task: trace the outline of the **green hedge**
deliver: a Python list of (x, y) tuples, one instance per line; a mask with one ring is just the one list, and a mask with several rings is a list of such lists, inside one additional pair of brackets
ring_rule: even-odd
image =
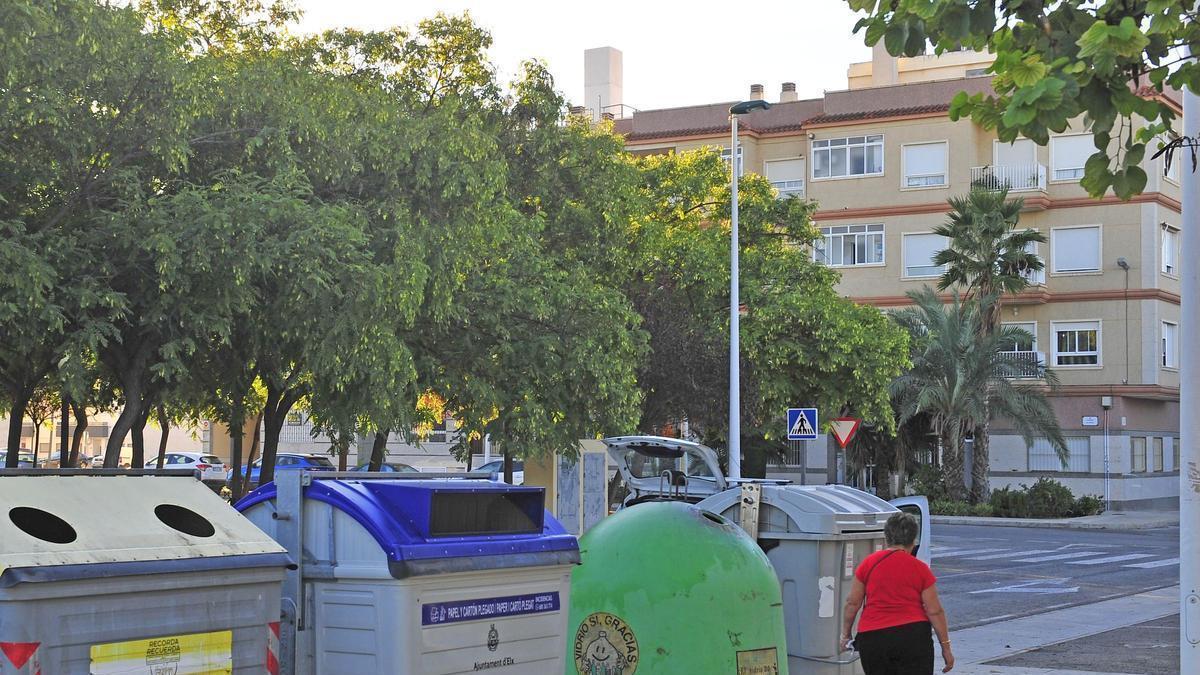
[(930, 499), (930, 510), (935, 515), (1028, 518), (1056, 518), (1095, 515), (1104, 511), (1101, 497), (1086, 495), (1076, 498), (1067, 487), (1052, 479), (1043, 477), (1032, 486), (1022, 485), (1018, 488), (1004, 488), (993, 491), (989, 503), (973, 505), (967, 502), (944, 499)]

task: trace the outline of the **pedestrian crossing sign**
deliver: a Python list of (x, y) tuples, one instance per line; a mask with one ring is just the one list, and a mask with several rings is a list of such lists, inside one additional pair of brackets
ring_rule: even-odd
[(787, 412), (787, 440), (815, 440), (818, 435), (818, 412), (816, 408), (790, 408)]

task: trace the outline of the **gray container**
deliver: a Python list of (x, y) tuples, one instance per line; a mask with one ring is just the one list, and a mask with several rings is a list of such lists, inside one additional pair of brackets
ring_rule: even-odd
[[(854, 675), (862, 672), (857, 653), (843, 651), (839, 642), (845, 601), (850, 589), (855, 568), (864, 558), (884, 546), (883, 527), (888, 517), (897, 512), (897, 507), (868, 493), (841, 485), (807, 486), (762, 484), (757, 523), (757, 539), (766, 551), (781, 584), (787, 636), (789, 672), (793, 675)], [(705, 499), (697, 506), (741, 523), (742, 488), (734, 488)]]
[(287, 552), (202, 484), (190, 476), (74, 476), (44, 474), (0, 477), (0, 675), (45, 673), (55, 675), (137, 673), (271, 673), (272, 631), (278, 629), (282, 577), (288, 563)]

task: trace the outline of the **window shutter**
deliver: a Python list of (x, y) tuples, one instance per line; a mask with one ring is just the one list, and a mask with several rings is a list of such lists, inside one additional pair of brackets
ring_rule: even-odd
[(1052, 148), (1051, 152), (1054, 170), (1083, 168), (1089, 156), (1096, 152), (1092, 135), (1057, 136), (1051, 139)]
[(909, 145), (904, 147), (904, 156), (905, 176), (936, 174), (945, 174), (946, 143), (929, 143), (931, 144)]
[(1060, 229), (1053, 230), (1053, 253), (1054, 271), (1059, 272), (1100, 270), (1100, 227), (1084, 227), (1082, 228)]

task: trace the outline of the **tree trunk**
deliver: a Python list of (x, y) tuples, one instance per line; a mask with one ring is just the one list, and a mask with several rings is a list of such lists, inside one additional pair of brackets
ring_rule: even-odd
[(243, 474), (242, 494), (234, 493), (234, 500), (239, 499), (253, 487), (250, 483), (251, 470), (254, 462), (258, 456), (260, 445), (259, 437), (262, 425), (263, 416), (260, 412), (256, 417), (251, 440), (250, 447), (247, 453), (244, 473)]
[(971, 501), (976, 504), (988, 502), (990, 494), (990, 488), (988, 478), (990, 466), (989, 457), (990, 435), (990, 409), (988, 409), (989, 416), (985, 418), (983, 424), (976, 429), (974, 436), (973, 459), (971, 470), (972, 478)]
[(965, 498), (964, 465), (962, 446), (963, 431), (956, 423), (948, 432), (945, 441), (945, 453), (943, 459), (943, 473), (946, 489), (949, 496), (952, 500), (960, 501)]
[(146, 465), (145, 455), (144, 430), (147, 423), (151, 409), (152, 409), (148, 401), (143, 401), (139, 407), (137, 416), (132, 429), (132, 451), (131, 468), (141, 469)]
[(73, 468), (78, 467), (80, 460), (80, 452), (84, 435), (88, 426), (88, 419), (86, 411), (86, 405), (75, 405), (73, 401), (71, 405), (76, 422), (76, 426), (73, 435), (69, 464)]
[(33, 392), (33, 387), (29, 387), (23, 390), (10, 393), (11, 405), (9, 411), (9, 421), (7, 453), (5, 459), (5, 467), (11, 469), (18, 468), (19, 453), (21, 442), (21, 433), (28, 404)]
[(337, 442), (338, 471), (343, 472), (347, 471), (348, 463), (348, 453), (349, 443), (344, 437)]
[(161, 402), (156, 406), (156, 411), (161, 433), (157, 457), (157, 468), (162, 469), (165, 463), (165, 458), (170, 430), (170, 426), (165, 405)]
[(263, 485), (273, 480), (280, 433), (289, 411), (301, 396), (300, 390), (294, 388), (280, 392), (268, 385), (267, 400), (263, 415), (265, 428), (262, 450), (262, 464), (258, 485)]
[(875, 476), (876, 488), (876, 496), (886, 501), (892, 499), (892, 472), (884, 471), (881, 476), (878, 472)]
[(229, 423), (231, 446), (231, 455), (230, 460), (233, 472), (230, 482), (231, 491), (233, 500), (241, 499), (242, 491), (242, 470), (244, 435), (244, 405), (236, 404), (232, 407)]
[(70, 447), (69, 436), (70, 414), (70, 401), (64, 390), (62, 393), (60, 437), (59, 454), (59, 464), (60, 468), (66, 468), (70, 466)]
[(32, 452), (33, 456), (33, 468), (37, 468), (40, 448), (40, 438), (41, 424), (36, 420), (31, 417), (33, 432)]
[(381, 430), (374, 435), (370, 460), (368, 470), (374, 472), (380, 470), (384, 460), (386, 452), (386, 445), (389, 434), (389, 430)]
[(117, 468), (120, 462), (121, 446), (140, 415), (142, 392), (140, 385), (133, 382), (133, 377), (125, 385), (125, 404), (117, 419), (114, 423), (107, 442), (103, 464), (104, 468)]
[(506, 448), (504, 451), (504, 462), (503, 466), (504, 470), (504, 482), (511, 485), (513, 481), (513, 460), (510, 451)]

